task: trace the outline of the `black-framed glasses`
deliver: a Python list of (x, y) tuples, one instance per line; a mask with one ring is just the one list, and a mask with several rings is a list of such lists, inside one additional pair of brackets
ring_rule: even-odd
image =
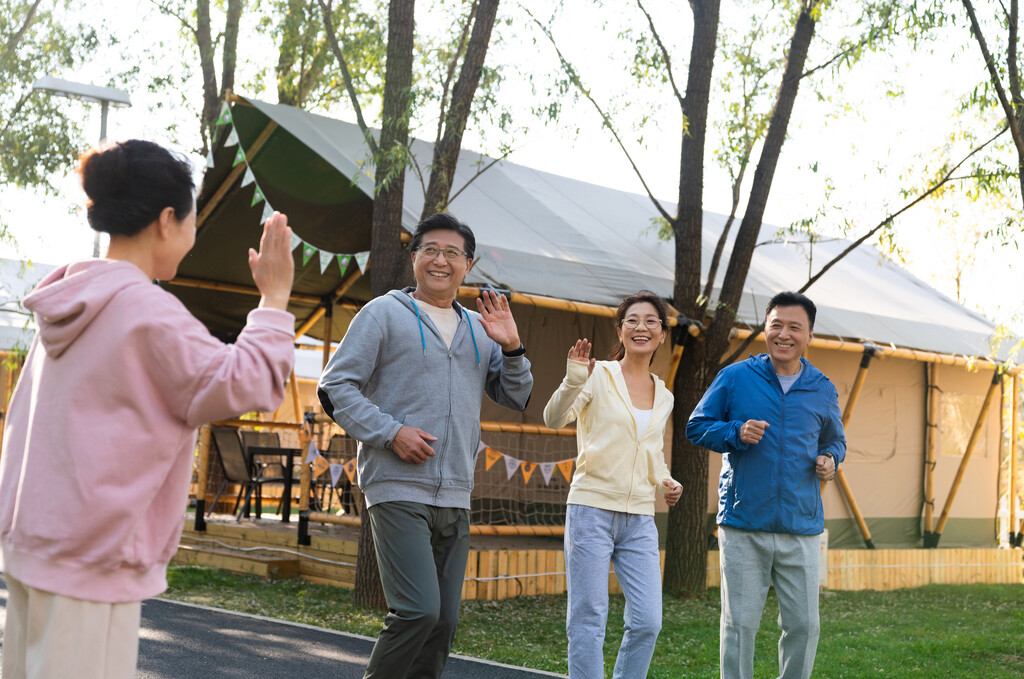
[(419, 246), (415, 251), (420, 253), (428, 259), (435, 259), (439, 254), (443, 254), (444, 258), (448, 261), (456, 261), (462, 258), (469, 258), (469, 254), (453, 247), (445, 248), (440, 248), (434, 245)]

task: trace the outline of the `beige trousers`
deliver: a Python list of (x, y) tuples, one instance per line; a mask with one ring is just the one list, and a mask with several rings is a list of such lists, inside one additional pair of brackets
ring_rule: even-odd
[(5, 573), (8, 594), (3, 644), (2, 676), (7, 679), (135, 679), (141, 610), (141, 601), (113, 604), (84, 601), (28, 587)]

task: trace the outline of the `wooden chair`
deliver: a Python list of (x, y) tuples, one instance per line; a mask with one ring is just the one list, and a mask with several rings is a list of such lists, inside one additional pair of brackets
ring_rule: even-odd
[(211, 427), (212, 438), (218, 452), (224, 474), (224, 478), (211, 506), (211, 513), (228, 482), (239, 484), (240, 488), (232, 513), (237, 513), (244, 493), (244, 504), (237, 518), (250, 517), (250, 504), (254, 491), (256, 498), (256, 519), (261, 518), (262, 486), (267, 483), (279, 483), (283, 485), (284, 480), (283, 476), (273, 476), (264, 473), (250, 457), (239, 431), (231, 427)]

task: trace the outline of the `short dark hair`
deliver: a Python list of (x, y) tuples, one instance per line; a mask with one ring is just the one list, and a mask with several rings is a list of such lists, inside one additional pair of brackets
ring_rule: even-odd
[[(621, 326), (629, 308), (638, 303), (650, 303), (655, 309), (661, 321), (663, 331), (668, 329), (668, 307), (664, 300), (653, 292), (646, 290), (641, 290), (636, 293), (625, 298), (617, 308), (615, 316), (615, 326), (617, 330)], [(619, 361), (625, 356), (625, 350), (621, 341), (616, 333), (615, 343), (608, 360)], [(653, 352), (650, 359), (653, 363)]]
[(465, 251), (470, 259), (474, 257), (476, 242), (475, 236), (470, 227), (449, 213), (445, 212), (436, 214), (420, 222), (415, 229), (410, 246), (411, 251), (418, 249), (422, 241), (423, 235), (427, 232), (435, 230), (453, 230), (463, 237), (465, 245)]
[(807, 314), (810, 325), (809, 329), (813, 331), (816, 314), (816, 306), (808, 297), (800, 293), (785, 291), (779, 293), (772, 297), (767, 306), (765, 313), (765, 319), (776, 307), (799, 306), (803, 307)]
[(191, 163), (183, 156), (172, 152), (155, 143), (142, 140), (130, 140), (91, 150), (81, 156), (78, 169), (88, 201), (87, 206), (87, 219), (94, 230), (115, 235), (133, 236), (157, 219), (164, 209), (171, 207), (179, 221), (185, 219), (194, 208), (194, 186)]

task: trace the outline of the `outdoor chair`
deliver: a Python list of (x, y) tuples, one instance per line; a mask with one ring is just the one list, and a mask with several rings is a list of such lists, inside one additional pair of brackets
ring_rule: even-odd
[[(240, 488), (232, 514), (238, 513), (238, 519), (250, 517), (250, 503), (254, 492), (256, 497), (256, 519), (261, 518), (262, 486), (267, 483), (284, 483), (284, 477), (267, 475), (251, 458), (238, 430), (230, 427), (211, 427), (212, 439), (218, 450), (224, 475), (224, 478), (211, 506), (211, 513), (228, 482), (239, 484)], [(239, 513), (241, 500), (244, 492), (244, 503)]]

